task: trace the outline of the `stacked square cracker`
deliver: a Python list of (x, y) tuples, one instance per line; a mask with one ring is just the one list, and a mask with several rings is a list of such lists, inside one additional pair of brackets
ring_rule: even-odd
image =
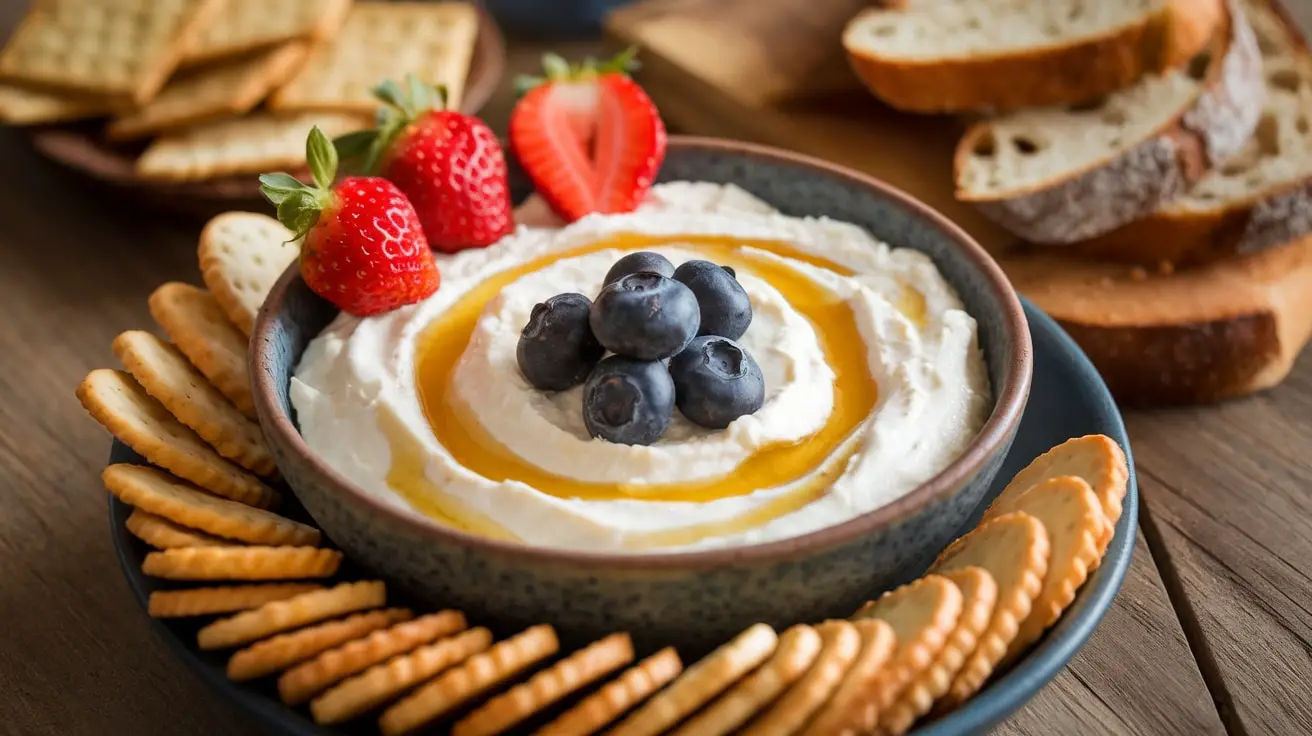
[(42, 0), (34, 5), (0, 52), (0, 122), (16, 125), (50, 124), (105, 118), (104, 136), (111, 142), (145, 145), (137, 161), (138, 176), (147, 181), (184, 182), (303, 166), (306, 133), (315, 124), (332, 136), (371, 124), (375, 103), (370, 90), (382, 80), (414, 73), (429, 83), (446, 85), (451, 106), (458, 106), (472, 55), (478, 20), (473, 5), (461, 2), (354, 2), (347, 0)]
[(876, 95), (902, 110), (986, 115), (967, 129), (955, 152), (956, 195), (1028, 243), (1000, 260), (1017, 289), (1055, 316), (1092, 358), (1121, 402), (1137, 404), (1190, 403), (1246, 394), (1281, 382), (1312, 333), (1312, 52), (1278, 0), (1203, 0), (1146, 2), (1062, 0), (1026, 8), (987, 1), (954, 17), (935, 13), (931, 3), (915, 1), (866, 12), (850, 23), (845, 41), (853, 66)]

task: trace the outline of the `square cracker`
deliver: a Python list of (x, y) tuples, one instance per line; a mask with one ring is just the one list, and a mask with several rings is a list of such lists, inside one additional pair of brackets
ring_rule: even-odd
[(223, 0), (100, 0), (92, 4), (82, 0), (46, 0), (35, 3), (0, 55), (0, 77), (13, 81), (58, 90), (101, 96), (118, 102), (143, 103), (155, 96), (199, 32), (221, 7)]
[(7, 84), (0, 84), (0, 122), (12, 125), (31, 125), (71, 121), (100, 116), (110, 111), (110, 106), (102, 99), (82, 97), (40, 90), (34, 90)]
[(308, 113), (282, 118), (263, 113), (256, 113), (246, 117), (213, 122), (190, 128), (156, 139), (137, 161), (137, 172), (144, 179), (162, 181), (194, 181), (241, 174), (254, 174), (271, 171), (302, 168), (305, 164), (305, 146), (309, 131), (316, 124), (329, 138), (371, 125), (369, 118), (358, 114)]
[(300, 67), (308, 53), (308, 46), (301, 42), (292, 42), (244, 57), (183, 72), (170, 80), (155, 98), (142, 107), (111, 122), (106, 131), (111, 140), (125, 140), (144, 137), (166, 131), (244, 114), (253, 108)]
[(317, 42), (329, 40), (338, 32), (351, 5), (351, 0), (226, 0), (224, 7), (212, 23), (205, 28), (183, 58), (182, 65), (189, 66), (224, 59), (294, 40)]
[(317, 48), (306, 65), (289, 83), (274, 93), (269, 102), (270, 108), (286, 111), (309, 110), (374, 112), (379, 104), (371, 91), (386, 78), (401, 81), (408, 73), (414, 73), (426, 83), (446, 85), (448, 94), (447, 107), (458, 110), (477, 34), (478, 17), (473, 5), (461, 2), (429, 3), (391, 3), (361, 2), (354, 5), (336, 39)]

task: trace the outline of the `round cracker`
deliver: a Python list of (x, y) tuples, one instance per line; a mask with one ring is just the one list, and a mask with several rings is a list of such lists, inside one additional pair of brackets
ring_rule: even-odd
[(632, 661), (635, 653), (628, 633), (617, 633), (606, 637), (560, 660), (504, 693), (490, 699), (452, 726), (451, 736), (489, 736), (510, 731), (525, 720), (574, 692)]
[(541, 624), (529, 628), (475, 655), (395, 703), (381, 714), (378, 721), (380, 731), (386, 736), (395, 736), (413, 731), (442, 716), (502, 683), (531, 666), (555, 653), (560, 645), (553, 626)]
[(766, 710), (751, 722), (743, 732), (743, 736), (787, 736), (798, 731), (806, 722), (829, 698), (842, 680), (861, 649), (862, 638), (853, 622), (831, 619), (813, 627), (822, 639), (822, 647), (810, 669)]
[(230, 546), (238, 543), (216, 537), (200, 531), (192, 529), (160, 516), (145, 511), (135, 507), (125, 522), (125, 528), (132, 534), (148, 544), (158, 549), (216, 546)]
[(962, 599), (961, 615), (956, 626), (932, 664), (913, 679), (891, 705), (882, 712), (879, 719), (878, 732), (890, 736), (898, 736), (907, 732), (917, 719), (929, 711), (935, 701), (945, 693), (967, 658), (974, 652), (979, 637), (990, 621), (997, 598), (997, 586), (988, 572), (978, 567), (968, 567), (941, 574), (960, 590)]
[(385, 584), (380, 581), (363, 581), (354, 583), (344, 583), (329, 589), (309, 592), (284, 600), (268, 603), (255, 609), (239, 613), (231, 617), (215, 621), (197, 631), (197, 643), (201, 650), (221, 649), (241, 645), (285, 631), (345, 614), (382, 606), (386, 599)]
[(258, 420), (255, 408), (247, 359), (248, 341), (245, 335), (229, 321), (225, 313), (208, 291), (184, 283), (170, 282), (160, 286), (149, 297), (148, 304), (152, 317), (187, 358), (238, 410), (252, 419)]
[(934, 708), (939, 713), (955, 708), (977, 692), (1001, 661), (1042, 588), (1049, 552), (1048, 533), (1042, 522), (1023, 512), (1012, 512), (985, 521), (969, 533), (949, 545), (931, 568), (931, 572), (941, 574), (972, 567), (979, 567), (989, 573), (997, 586), (997, 600), (989, 624), (979, 636), (977, 645)]
[(871, 683), (889, 661), (896, 647), (896, 637), (891, 626), (881, 619), (863, 619), (852, 622), (862, 639), (862, 646), (851, 666), (829, 700), (822, 707), (802, 732), (803, 736), (832, 736), (848, 729), (858, 705), (867, 699)]
[(231, 322), (247, 335), (252, 334), (255, 318), (274, 284), (286, 269), (298, 257), (299, 247), (293, 242), (294, 234), (274, 218), (258, 213), (236, 211), (219, 214), (210, 220), (201, 233), (198, 249), (200, 267), (205, 284)]
[(1104, 435), (1086, 435), (1063, 442), (1037, 458), (1017, 474), (986, 510), (984, 518), (989, 519), (1014, 510), (1013, 502), (1018, 496), (1037, 484), (1053, 477), (1076, 476), (1087, 482), (1099, 501), (1105, 522), (1099, 533), (1099, 562), (1110, 542), (1121, 514), (1128, 481), (1128, 465), (1122, 448), (1112, 439)]
[(538, 731), (537, 736), (579, 736), (596, 732), (679, 676), (683, 668), (677, 651), (672, 647), (666, 647), (635, 665), (581, 701)]
[(339, 620), (324, 622), (262, 640), (234, 653), (227, 663), (226, 673), (233, 681), (245, 681), (273, 674), (346, 642), (354, 640), (390, 625), (411, 619), (413, 615), (408, 609), (396, 608), (355, 614)]
[(1006, 660), (1012, 659), (1041, 637), (1044, 631), (1059, 620), (1101, 555), (1100, 534), (1104, 522), (1102, 506), (1087, 482), (1075, 476), (1060, 476), (1040, 482), (1015, 498), (1010, 504), (1014, 510), (1026, 513), (1042, 522), (1048, 533), (1049, 557), (1043, 585), (1008, 649)]
[(271, 583), (261, 584), (156, 590), (151, 592), (148, 605), (149, 615), (158, 618), (187, 617), (234, 612), (256, 608), (269, 602), (288, 599), (307, 592), (324, 589), (322, 585), (314, 583)]
[(710, 701), (764, 661), (776, 648), (778, 637), (770, 626), (758, 622), (690, 667), (668, 687), (626, 718), (610, 732), (611, 736), (652, 736), (665, 731)]
[(766, 706), (773, 701), (811, 666), (822, 647), (822, 638), (811, 626), (796, 625), (784, 631), (778, 638), (777, 648), (771, 658), (674, 732), (675, 736), (717, 736), (734, 732)]
[(341, 563), (342, 555), (341, 551), (311, 547), (231, 546), (227, 547), (194, 547), (167, 549), (148, 553), (142, 563), (142, 572), (149, 576), (173, 580), (281, 580), (330, 577), (336, 573)]
[(865, 699), (857, 704), (852, 723), (864, 734), (875, 728), (883, 713), (913, 681), (930, 668), (959, 622), (962, 609), (962, 594), (955, 584), (945, 577), (930, 574), (886, 593), (854, 614), (856, 618), (873, 618), (885, 621), (893, 630), (897, 645), (887, 664), (870, 683)]
[(277, 468), (259, 425), (243, 414), (195, 368), (177, 348), (149, 332), (130, 330), (120, 334), (112, 343), (112, 349), (124, 366), (151, 396), (164, 405), (175, 418), (195, 432), (224, 457), (259, 475), (270, 476)]

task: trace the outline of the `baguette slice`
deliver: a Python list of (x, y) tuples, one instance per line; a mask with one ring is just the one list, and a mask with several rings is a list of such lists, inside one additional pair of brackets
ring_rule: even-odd
[(1087, 103), (1132, 84), (1144, 76), (1183, 66), (1206, 45), (1223, 16), (1219, 0), (1038, 0), (1029, 3), (1012, 0), (892, 0), (881, 7), (867, 9), (848, 23), (843, 40), (851, 65), (872, 92), (895, 108), (918, 112), (953, 112)]
[(1149, 214), (1181, 194), (1210, 167), (1237, 153), (1255, 130), (1265, 97), (1260, 55), (1254, 33), (1234, 0), (1230, 0), (1223, 28), (1210, 47), (1192, 60), (1187, 71), (1173, 71), (1113, 94), (1097, 105), (1070, 109), (1048, 108), (1024, 111), (972, 125), (958, 145), (955, 157), (956, 198), (975, 203), (986, 216), (1030, 242), (1065, 244), (1098, 236)]
[(1017, 289), (1059, 322), (1090, 357), (1121, 404), (1138, 406), (1201, 403), (1250, 393), (1281, 383), (1312, 332), (1312, 236), (1283, 247), (1177, 272), (1149, 272), (1145, 269), (1044, 253), (1012, 256), (999, 261)]
[(1262, 51), (1268, 98), (1253, 137), (1240, 153), (1200, 179), (1183, 196), (1150, 215), (1097, 238), (1074, 246), (1075, 252), (1099, 258), (1155, 266), (1162, 263), (1185, 265), (1197, 264), (1278, 246), (1312, 232), (1312, 54), (1298, 29), (1276, 3), (1248, 0), (1244, 6)]

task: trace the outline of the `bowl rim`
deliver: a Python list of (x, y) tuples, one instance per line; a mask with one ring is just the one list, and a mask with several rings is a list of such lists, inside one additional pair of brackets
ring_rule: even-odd
[(668, 148), (744, 156), (817, 171), (855, 187), (871, 190), (911, 213), (955, 243), (961, 253), (984, 278), (996, 301), (1003, 306), (1001, 318), (1013, 340), (1001, 386), (993, 388), (997, 398), (987, 421), (966, 447), (948, 466), (897, 500), (847, 520), (802, 535), (753, 544), (697, 550), (647, 553), (600, 552), (499, 541), (443, 526), (424, 517), (372, 496), (344, 477), (309, 448), (277, 400), (271, 374), (260, 367), (273, 348), (274, 315), (282, 311), (287, 289), (300, 276), (294, 261), (273, 286), (255, 321), (248, 357), (255, 403), (264, 432), (276, 434), (290, 452), (296, 453), (326, 481), (340, 498), (427, 538), (486, 553), (533, 562), (603, 567), (619, 570), (697, 570), (743, 564), (761, 564), (804, 556), (807, 552), (836, 547), (899, 521), (964, 484), (991, 460), (1017, 428), (1028, 399), (1033, 369), (1033, 346), (1021, 301), (999, 265), (971, 236), (944, 215), (900, 189), (874, 177), (822, 159), (766, 145), (713, 137), (670, 135)]

